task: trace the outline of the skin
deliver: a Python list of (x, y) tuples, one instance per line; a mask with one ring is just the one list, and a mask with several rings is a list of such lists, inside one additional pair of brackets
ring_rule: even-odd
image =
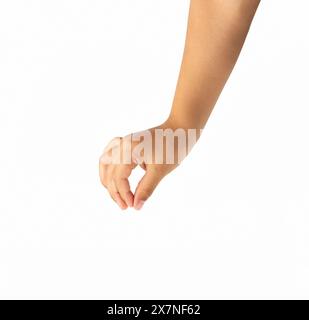
[[(234, 67), (242, 48), (260, 0), (191, 0), (185, 48), (181, 68), (171, 112), (167, 120), (158, 126), (149, 129), (153, 136), (156, 128), (169, 128), (173, 129), (182, 128), (186, 130), (191, 128), (202, 129), (205, 125)], [(128, 178), (137, 165), (136, 163), (128, 164), (106, 164), (100, 161), (100, 178), (103, 185), (108, 191), (113, 200), (123, 209), (133, 207), (139, 211), (163, 178), (176, 168), (178, 164), (164, 164), (144, 163), (140, 164), (145, 172), (134, 193), (131, 191)], [(128, 142), (123, 138), (117, 138), (121, 148), (126, 143), (131, 143), (132, 150), (136, 142)], [(175, 155), (177, 150), (175, 145)]]

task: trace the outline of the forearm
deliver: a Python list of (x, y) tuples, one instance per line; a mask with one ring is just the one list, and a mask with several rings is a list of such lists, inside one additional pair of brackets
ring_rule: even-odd
[(229, 76), (236, 62), (250, 27), (253, 18), (260, 1), (261, 0), (191, 0), (187, 35), (185, 49), (180, 73), (175, 96), (171, 112), (167, 122), (172, 126), (186, 128), (195, 128), (200, 129), (204, 127)]

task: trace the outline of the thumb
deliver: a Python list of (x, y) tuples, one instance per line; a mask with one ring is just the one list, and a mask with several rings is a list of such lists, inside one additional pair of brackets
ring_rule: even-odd
[(155, 170), (147, 170), (145, 174), (139, 182), (135, 192), (134, 199), (134, 208), (138, 210), (140, 210), (143, 206), (145, 202), (151, 195), (159, 183), (162, 178)]

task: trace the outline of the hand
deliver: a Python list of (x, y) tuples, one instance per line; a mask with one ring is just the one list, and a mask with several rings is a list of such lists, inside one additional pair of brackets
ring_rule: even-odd
[[(181, 142), (174, 143), (174, 137), (167, 138), (167, 136), (162, 135), (162, 143), (161, 148), (155, 144), (155, 140), (169, 127), (165, 124), (160, 126), (124, 137), (115, 138), (109, 143), (100, 159), (100, 178), (103, 185), (108, 191), (113, 200), (118, 204), (121, 209), (126, 209), (130, 207), (140, 210), (145, 202), (151, 195), (162, 179), (169, 173), (177, 167), (181, 160), (185, 157), (187, 149)], [(131, 174), (132, 170), (139, 166), (145, 170), (145, 174), (139, 182), (134, 193), (131, 190), (128, 178)], [(187, 131), (183, 130), (185, 140)], [(169, 129), (170, 131), (174, 133), (173, 129)]]

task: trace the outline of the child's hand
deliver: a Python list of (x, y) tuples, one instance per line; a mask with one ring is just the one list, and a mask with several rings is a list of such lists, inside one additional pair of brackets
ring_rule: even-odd
[[(159, 134), (167, 127), (163, 125), (155, 128), (121, 138), (115, 138), (109, 143), (100, 159), (100, 178), (103, 185), (109, 192), (113, 200), (118, 204), (121, 209), (125, 209), (129, 207), (133, 207), (138, 210), (141, 209), (144, 203), (151, 195), (163, 177), (175, 169), (186, 153), (184, 149), (181, 157), (179, 154), (179, 147), (180, 143), (173, 143), (172, 139), (169, 140), (165, 137), (162, 138), (163, 144), (160, 148), (155, 146), (156, 129)], [(134, 194), (131, 190), (128, 178), (135, 167), (139, 165), (145, 170), (145, 174), (139, 182)], [(171, 149), (169, 152), (169, 157), (174, 159), (168, 159), (167, 144)]]

